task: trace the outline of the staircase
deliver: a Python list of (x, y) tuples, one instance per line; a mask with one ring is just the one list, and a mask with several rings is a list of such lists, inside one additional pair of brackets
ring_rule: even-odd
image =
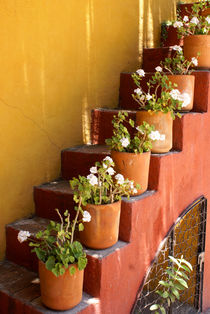
[[(174, 129), (173, 150), (165, 154), (152, 154), (149, 178), (149, 189), (142, 195), (122, 200), (119, 241), (113, 247), (100, 251), (87, 249), (88, 264), (85, 271), (83, 300), (78, 306), (71, 310), (59, 313), (72, 314), (76, 313), (87, 314), (97, 313), (106, 314), (128, 314), (131, 310), (141, 283), (161, 241), (182, 211), (197, 198), (203, 195), (208, 199), (210, 195), (210, 160), (208, 150), (210, 146), (210, 116), (209, 112), (210, 100), (210, 71), (197, 71), (192, 74), (195, 75), (195, 100), (193, 112), (182, 114), (182, 118), (174, 120)], [(14, 222), (6, 227), (6, 260), (0, 263), (0, 314), (33, 314), (44, 313), (49, 314), (56, 313), (46, 308), (41, 304), (39, 285), (32, 282), (37, 276), (37, 259), (31, 252), (26, 242), (20, 244), (17, 240), (18, 230), (27, 230), (33, 235), (48, 224), (49, 220), (57, 220), (57, 215), (54, 209), (58, 208), (62, 211), (69, 209), (73, 214), (73, 194), (69, 186), (68, 180), (75, 176), (88, 174), (91, 166), (97, 161), (101, 160), (111, 153), (104, 144), (106, 139), (112, 135), (112, 126), (111, 121), (114, 114), (121, 109), (127, 110), (130, 116), (135, 120), (135, 114), (138, 106), (131, 96), (135, 87), (130, 73), (121, 73), (120, 80), (120, 95), (119, 108), (114, 110), (106, 109), (95, 109), (92, 113), (92, 145), (84, 145), (66, 149), (61, 152), (61, 178), (34, 188), (35, 216)], [(144, 49), (143, 62), (143, 68), (147, 72), (143, 83), (145, 87), (148, 78), (162, 59), (172, 53), (169, 47), (164, 48)], [(210, 253), (207, 249), (205, 260), (204, 304), (209, 305), (210, 293), (207, 287), (210, 276)], [(208, 235), (210, 228), (210, 224), (207, 222), (207, 247), (209, 243)], [(171, 43), (170, 33), (167, 40)]]

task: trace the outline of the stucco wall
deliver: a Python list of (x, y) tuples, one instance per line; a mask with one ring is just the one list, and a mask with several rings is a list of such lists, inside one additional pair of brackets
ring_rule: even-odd
[(152, 47), (159, 44), (159, 22), (174, 17), (176, 0), (51, 0), (2, 0), (0, 4), (0, 40), (1, 44), (0, 55), (0, 137), (1, 141), (0, 160), (1, 169), (0, 182), (0, 258), (4, 256), (5, 242), (5, 233), (4, 228), (6, 224), (33, 212), (32, 186), (59, 176), (60, 166), (60, 149), (89, 141), (89, 114), (92, 107), (115, 107), (118, 101), (119, 75), (121, 71), (133, 70), (137, 68), (140, 60), (142, 45)]

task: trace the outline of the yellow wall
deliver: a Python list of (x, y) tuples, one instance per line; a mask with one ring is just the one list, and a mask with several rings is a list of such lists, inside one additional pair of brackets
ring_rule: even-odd
[(32, 186), (48, 181), (59, 175), (60, 163), (60, 150), (66, 147), (79, 144), (89, 140), (89, 114), (92, 107), (112, 107), (118, 104), (119, 72), (138, 68), (139, 61), (139, 52), (141, 52), (143, 43), (150, 47), (159, 43), (159, 25), (162, 20), (173, 18), (176, 0), (0, 0), (0, 40), (1, 44), (0, 55), (0, 135), (1, 148), (0, 153), (0, 258), (4, 257), (5, 239), (4, 228), (6, 224), (33, 212)]

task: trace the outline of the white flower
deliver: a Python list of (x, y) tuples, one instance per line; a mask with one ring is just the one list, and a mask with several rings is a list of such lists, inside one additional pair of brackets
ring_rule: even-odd
[(139, 76), (143, 76), (144, 78), (145, 74), (145, 71), (142, 69), (137, 70), (136, 72)]
[(115, 171), (112, 167), (109, 167), (107, 170), (108, 174), (110, 175), (114, 175)]
[(151, 131), (150, 135), (149, 133), (149, 138), (154, 141), (157, 140), (164, 141), (165, 139), (165, 134), (162, 134), (162, 135), (158, 132), (160, 131)]
[(191, 59), (191, 61), (196, 67), (198, 64), (198, 59), (194, 57)]
[(89, 212), (88, 211), (84, 211), (83, 214), (83, 219), (82, 217), (83, 222), (90, 222), (91, 220), (91, 216)]
[(113, 159), (111, 157), (107, 156), (102, 160), (105, 161), (110, 161), (108, 162), (113, 163)]
[(162, 67), (158, 66), (154, 69), (158, 72), (162, 72)]
[(90, 184), (93, 185), (93, 186), (98, 184), (98, 179), (94, 174), (90, 174), (87, 176), (87, 180), (88, 179)]
[(132, 189), (134, 189), (134, 182), (133, 181), (129, 181), (130, 187)]
[(104, 162), (103, 164), (103, 168), (107, 169), (108, 167)]
[(21, 231), (23, 230), (19, 231), (18, 236), (17, 237), (19, 242), (21, 243), (27, 240), (27, 238), (31, 236), (30, 232), (28, 231)]
[(139, 125), (138, 127), (137, 125), (136, 130), (142, 134), (144, 134), (144, 133), (141, 129)]
[(150, 95), (149, 92), (146, 96), (146, 100), (148, 101), (152, 99), (152, 95)]
[(134, 94), (135, 93), (139, 95), (143, 94), (142, 93), (142, 90), (139, 88), (138, 88), (134, 90)]
[(118, 173), (115, 177), (115, 179), (116, 179), (118, 184), (122, 185), (124, 183), (124, 179), (123, 175), (119, 174)]
[(184, 16), (183, 20), (184, 22), (188, 22), (189, 21), (189, 17), (188, 16)]
[(210, 23), (210, 16), (208, 16), (207, 15), (206, 20), (208, 23), (209, 25)]
[(145, 96), (143, 94), (140, 98), (140, 101), (144, 101), (145, 100)]
[(199, 24), (199, 19), (197, 17), (193, 17), (190, 21), (190, 23), (195, 24), (195, 25)]
[(183, 26), (183, 23), (180, 21), (175, 21), (173, 25), (174, 28), (179, 28)]
[(171, 46), (172, 49), (179, 52), (182, 52), (182, 48), (178, 45), (173, 45), (175, 46)]
[(130, 143), (129, 139), (125, 137), (120, 140), (120, 141), (122, 145), (122, 146), (126, 148)]
[(207, 33), (207, 29), (205, 27), (203, 30), (203, 33)]
[(179, 100), (180, 95), (181, 95), (179, 90), (177, 89), (173, 89), (170, 93), (171, 97), (175, 100)]
[(135, 187), (132, 192), (135, 194), (139, 192), (138, 191)]
[(97, 173), (97, 167), (91, 167), (90, 169), (90, 173), (95, 174)]
[(182, 107), (185, 107), (189, 105), (191, 101), (191, 98), (189, 94), (188, 93), (184, 93), (180, 95), (179, 100), (182, 101)]

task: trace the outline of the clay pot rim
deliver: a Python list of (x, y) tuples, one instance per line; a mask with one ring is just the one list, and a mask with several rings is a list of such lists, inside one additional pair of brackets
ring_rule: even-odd
[(151, 154), (151, 150), (146, 152), (140, 153), (136, 153), (126, 152), (122, 152), (114, 150), (111, 150), (111, 152), (115, 152), (118, 153), (123, 154), (136, 155), (134, 156), (138, 155), (147, 154)]
[(168, 114), (172, 114), (170, 113), (174, 111), (169, 111), (165, 113), (165, 112), (158, 110), (160, 111), (146, 110), (137, 110), (137, 114), (139, 112), (148, 112), (151, 116), (153, 114), (157, 114), (161, 113), (167, 115)]
[(167, 76), (171, 76), (174, 77), (172, 76), (183, 77), (193, 77), (191, 78), (195, 79), (195, 76), (191, 74), (167, 74)]
[(186, 36), (185, 35), (184, 40), (188, 38), (192, 38), (199, 37), (197, 38), (205, 37), (209, 37), (210, 39), (209, 35), (210, 37), (210, 34), (199, 34), (197, 35), (192, 35)]
[(97, 207), (97, 208), (106, 206), (115, 204), (120, 203), (121, 203), (121, 200), (117, 200), (119, 201), (114, 201), (113, 203), (103, 204), (98, 204), (86, 203), (88, 204), (83, 207), (84, 208), (88, 206), (92, 206)]
[[(68, 272), (69, 267), (72, 267), (73, 266), (79, 270), (77, 271), (81, 271), (78, 269), (78, 263), (72, 263), (74, 264), (69, 264), (68, 268), (65, 269), (65, 273), (67, 270)], [(43, 265), (44, 265), (46, 264), (42, 261), (40, 260), (39, 259), (39, 263)], [(45, 267), (46, 271), (48, 271), (52, 273), (53, 275), (52, 271), (48, 270), (46, 267), (46, 266)], [(61, 277), (66, 274), (64, 273), (65, 274), (58, 276)]]

